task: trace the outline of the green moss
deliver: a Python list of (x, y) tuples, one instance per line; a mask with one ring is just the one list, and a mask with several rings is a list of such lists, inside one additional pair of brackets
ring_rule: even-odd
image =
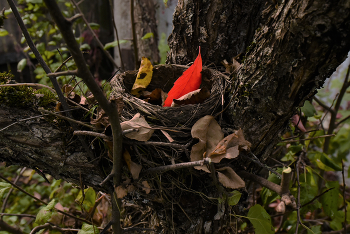
[(6, 104), (7, 106), (14, 107), (18, 107), (22, 108), (35, 105), (34, 104), (35, 98), (34, 91), (32, 88), (24, 86), (18, 86), (14, 87), (1, 87), (0, 90), (0, 103)]
[[(57, 99), (54, 94), (44, 89), (36, 90), (30, 87), (24, 86), (8, 86), (6, 87), (0, 87), (0, 103), (4, 104), (10, 107), (16, 107), (23, 108), (32, 107), (36, 105), (40, 106), (45, 107), (51, 103), (55, 103)], [(0, 73), (0, 84), (5, 84), (9, 82), (14, 77), (12, 74), (4, 72), (5, 73)], [(35, 94), (44, 94), (43, 97), (37, 98)]]

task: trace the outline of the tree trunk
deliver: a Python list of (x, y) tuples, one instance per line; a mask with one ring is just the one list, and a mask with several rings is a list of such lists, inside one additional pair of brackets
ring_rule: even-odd
[[(168, 56), (168, 63), (188, 64), (196, 58), (200, 45), (204, 64), (220, 65), (222, 60), (232, 61), (232, 58), (242, 53), (243, 62), (232, 83), (232, 92), (237, 90), (237, 95), (230, 104), (231, 95), (227, 97), (225, 104), (229, 106), (224, 119), (235, 129), (242, 128), (247, 139), (251, 142), (254, 153), (265, 159), (271, 154), (276, 143), (288, 125), (290, 119), (298, 107), (307, 99), (311, 98), (324, 81), (344, 59), (350, 48), (349, 32), (350, 20), (350, 1), (302, 0), (286, 0), (276, 6), (273, 1), (251, 0), (246, 1), (234, 0), (180, 0), (174, 15), (174, 30), (169, 38), (170, 52)], [(70, 130), (58, 128), (56, 124), (41, 118), (34, 118), (29, 120), (20, 122), (0, 132), (0, 161), (30, 167), (77, 184), (83, 183), (99, 190), (107, 190), (107, 187), (100, 187), (99, 184), (105, 176), (97, 163), (88, 159), (78, 141), (72, 140)], [(12, 108), (1, 106), (0, 119), (0, 129), (18, 120), (38, 115), (37, 111)], [(205, 219), (192, 220), (198, 222), (192, 233), (202, 233)], [(219, 233), (220, 225), (209, 229), (214, 233)]]
[(238, 90), (237, 95), (226, 113), (226, 120), (237, 129), (242, 128), (248, 140), (252, 142), (254, 152), (261, 155), (265, 158), (272, 153), (273, 148), (288, 125), (289, 120), (296, 111), (296, 107), (302, 106), (305, 100), (311, 98), (323, 84), (326, 78), (332, 74), (338, 65), (344, 61), (350, 48), (349, 35), (350, 16), (349, 11), (350, 1), (334, 1), (288, 0), (276, 5), (271, 1), (254, 0), (242, 1), (237, 0), (229, 1), (194, 1), (179, 1), (174, 17), (174, 31), (169, 38), (170, 52), (167, 62), (185, 64), (194, 60), (198, 52), (198, 46), (200, 46), (203, 59), (203, 63), (219, 65), (222, 60), (232, 61), (232, 58), (243, 52), (244, 56), (242, 65), (236, 76), (233, 86), (233, 90)]

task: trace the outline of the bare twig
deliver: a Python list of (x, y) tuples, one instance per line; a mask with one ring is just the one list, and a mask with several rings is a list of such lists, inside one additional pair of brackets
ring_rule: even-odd
[(280, 195), (282, 195), (282, 188), (281, 186), (276, 184), (261, 177), (247, 172), (242, 170), (237, 172), (236, 172), (240, 177), (245, 178), (249, 180), (251, 180), (261, 185), (262, 186), (267, 188), (275, 192)]
[(331, 113), (334, 113), (334, 110), (330, 107), (325, 104), (315, 96), (313, 98), (320, 106), (326, 110)]
[(44, 229), (55, 230), (62, 232), (70, 232), (74, 231), (75, 232), (80, 231), (80, 229), (64, 228), (59, 227), (55, 225), (48, 223), (47, 223), (43, 225), (40, 225), (34, 228), (30, 233), (31, 234), (37, 233), (39, 231)]
[(326, 193), (335, 188), (333, 187), (331, 188), (330, 188), (324, 191), (320, 194), (314, 197), (313, 199), (306, 203), (300, 206), (300, 208), (304, 207), (312, 203), (317, 199), (324, 195)]
[(348, 116), (341, 120), (337, 123), (336, 122), (336, 127), (337, 127), (344, 122), (349, 119), (350, 119), (350, 115), (348, 115)]
[[(13, 188), (11, 188), (7, 194), (4, 200), (3, 201), (3, 206), (2, 204), (1, 212), (4, 212), (7, 204), (8, 199), (11, 194), (13, 190)], [(13, 183), (16, 184), (18, 181), (23, 172), (26, 170), (26, 167), (23, 167), (20, 171), (16, 178), (15, 179)], [(1, 218), (1, 214), (0, 216)]]
[(282, 178), (282, 175), (277, 172), (266, 165), (260, 162), (260, 161), (250, 150), (249, 153), (253, 158), (249, 157), (245, 157), (247, 158), (253, 162), (257, 164), (263, 168), (265, 168), (271, 172), (275, 174), (281, 178)]
[(300, 192), (301, 188), (299, 187), (301, 187), (299, 177), (299, 169), (302, 155), (299, 155), (298, 162), (297, 160), (296, 166), (297, 182), (298, 186), (297, 191), (297, 223), (296, 225), (295, 234), (298, 234), (298, 230), (300, 222), (301, 222), (300, 217), (300, 210), (301, 206), (300, 201)]
[(0, 213), (0, 216), (12, 216), (23, 217), (34, 218), (35, 220), (36, 216), (35, 215), (25, 214), (18, 214), (4, 213)]
[(74, 76), (78, 75), (78, 71), (76, 70), (70, 70), (66, 71), (52, 73), (48, 73), (47, 76), (52, 77), (65, 76), (74, 75)]
[(130, 0), (130, 11), (131, 19), (132, 29), (133, 41), (134, 55), (135, 69), (138, 69), (139, 64), (138, 63), (138, 53), (137, 38), (135, 26), (134, 11), (134, 0)]
[(58, 114), (54, 112), (49, 111), (42, 108), (38, 108), (39, 111), (47, 114), (53, 115), (62, 119), (69, 120), (67, 121), (73, 122), (80, 125), (90, 128), (94, 129), (94, 126), (84, 123), (80, 121), (78, 121), (74, 119)]
[(13, 227), (2, 220), (0, 218), (0, 230), (10, 232), (8, 233), (17, 234), (25, 234), (18, 228)]
[[(73, 135), (85, 135), (97, 137), (111, 141), (113, 140), (113, 137), (105, 135), (106, 134), (90, 131), (75, 131), (74, 130)], [(138, 131), (138, 129), (127, 129), (122, 132), (123, 135), (133, 132)]]
[[(41, 202), (43, 204), (48, 205), (48, 203), (30, 194), (21, 188), (17, 185), (13, 183), (0, 174), (0, 178), (7, 182), (8, 183), (12, 184), (11, 185), (25, 194), (29, 196), (35, 200)], [(54, 208), (58, 212), (75, 219), (84, 222), (91, 224), (93, 224), (90, 221), (80, 218), (65, 212), (58, 209)]]
[(118, 32), (115, 21), (114, 14), (113, 4), (111, 0), (109, 0), (110, 7), (111, 11), (112, 19), (113, 24), (116, 36), (116, 38), (118, 42), (117, 47), (118, 45), (118, 49), (121, 65), (121, 66), (124, 72), (125, 70), (124, 63), (122, 57), (120, 46)]
[[(336, 124), (336, 120), (337, 114), (339, 110), (342, 100), (350, 83), (349, 81), (350, 69), (350, 64), (349, 64), (345, 78), (335, 105), (334, 108), (334, 112), (331, 113), (331, 117), (327, 134), (333, 134), (334, 131), (337, 126)], [(328, 153), (329, 146), (330, 142), (330, 138), (325, 138), (325, 141), (323, 147), (323, 151), (324, 153)]]
[(26, 86), (35, 87), (46, 88), (50, 90), (51, 92), (56, 94), (56, 91), (52, 88), (46, 85), (35, 83), (17, 83), (15, 84), (8, 84), (0, 85), (0, 87), (16, 86)]
[(284, 143), (290, 143), (309, 140), (314, 140), (319, 138), (323, 138), (332, 137), (336, 135), (334, 134), (327, 134), (329, 135), (324, 135), (320, 136), (307, 138), (303, 139), (295, 140), (287, 140), (285, 139), (281, 141)]
[(146, 173), (165, 172), (166, 171), (179, 169), (192, 167), (196, 166), (200, 166), (207, 165), (211, 163), (211, 159), (209, 158), (205, 158), (205, 159), (198, 161), (192, 162), (180, 163), (172, 165), (161, 166), (159, 167), (151, 168), (145, 171), (145, 173)]
[(92, 28), (90, 27), (89, 23), (86, 19), (83, 13), (76, 2), (73, 0), (71, 0), (72, 3), (76, 8), (80, 14), (82, 18), (89, 30), (92, 34), (97, 43), (97, 44), (101, 49), (102, 51), (112, 63), (113, 64), (115, 68), (119, 69), (119, 67), (116, 63), (113, 58), (109, 53), (107, 50), (105, 50), (103, 45)]
[(346, 227), (347, 219), (347, 210), (346, 193), (346, 185), (344, 169), (344, 162), (342, 158), (342, 172), (343, 188), (343, 195), (344, 211), (344, 224), (343, 222), (344, 229), (343, 227), (344, 231), (344, 234), (348, 233), (347, 232), (347, 225)]
[(160, 142), (148, 142), (130, 141), (124, 141), (125, 144), (136, 145), (134, 144), (141, 145), (147, 145), (160, 146), (176, 148), (184, 150), (186, 150), (189, 146), (188, 144), (184, 145), (174, 143)]

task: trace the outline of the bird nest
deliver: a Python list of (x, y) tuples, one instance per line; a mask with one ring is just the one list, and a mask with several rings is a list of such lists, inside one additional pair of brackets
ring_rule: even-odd
[[(137, 71), (129, 71), (121, 74), (117, 74), (110, 82), (113, 91), (112, 96), (117, 97), (122, 97), (124, 104), (122, 115), (122, 120), (129, 120), (137, 113), (143, 114), (149, 123), (162, 126), (171, 127), (191, 128), (197, 120), (206, 115), (214, 115), (223, 109), (223, 103), (224, 93), (228, 83), (226, 76), (219, 72), (208, 68), (203, 68), (202, 73), (202, 83), (201, 88), (207, 88), (210, 92), (210, 97), (200, 104), (192, 104), (173, 107), (163, 107), (159, 105), (153, 105), (130, 94), (130, 92), (137, 76)], [(180, 65), (158, 65), (154, 67), (152, 80), (146, 90), (151, 91), (157, 88), (160, 88), (167, 93), (172, 87), (174, 83), (188, 67)]]

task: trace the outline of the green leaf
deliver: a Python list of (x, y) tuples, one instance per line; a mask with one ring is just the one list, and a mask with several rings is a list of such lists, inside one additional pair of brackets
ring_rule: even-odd
[(25, 67), (27, 64), (27, 59), (23, 58), (24, 59), (20, 60), (20, 63), (19, 61), (17, 65), (17, 69), (19, 72), (23, 72), (22, 71)]
[(84, 190), (84, 194), (85, 198), (83, 196), (81, 190), (79, 193), (76, 199), (76, 203), (77, 202), (82, 205), (85, 210), (89, 212), (91, 208), (92, 209), (94, 207), (96, 199), (96, 193), (93, 188), (90, 187)]
[(320, 157), (320, 159), (322, 163), (336, 171), (341, 171), (342, 169), (340, 165), (338, 165), (330, 158), (324, 153), (322, 153)]
[(11, 188), (9, 187), (4, 187), (6, 188), (1, 188), (0, 191), (0, 198), (1, 200), (4, 195), (6, 191), (7, 190)]
[(100, 28), (100, 25), (96, 23), (89, 23), (89, 25), (92, 29), (96, 30)]
[(316, 111), (314, 107), (309, 101), (305, 101), (304, 104), (304, 105), (305, 106), (301, 107), (301, 111), (306, 115), (304, 116), (310, 117), (315, 116), (313, 115), (317, 112)]
[(37, 225), (42, 225), (48, 222), (52, 215), (52, 209), (54, 208), (55, 204), (55, 199), (53, 199), (49, 204), (41, 209), (38, 213), (36, 217), (35, 223), (39, 224)]
[(99, 233), (99, 231), (97, 227), (95, 226), (90, 225), (86, 223), (85, 222), (82, 226), (81, 230), (79, 230), (78, 234), (94, 234)]
[(140, 39), (144, 40), (147, 39), (155, 37), (153, 36), (155, 35), (151, 32), (147, 33)]
[(271, 234), (275, 233), (274, 230), (274, 229), (271, 223), (271, 218), (270, 216), (262, 206), (257, 204), (250, 208), (247, 217), (253, 225), (256, 234)]
[(332, 229), (336, 231), (341, 230), (343, 228), (343, 224), (342, 223), (344, 222), (345, 212), (341, 210), (339, 211), (337, 211), (334, 216), (332, 220), (329, 224)]
[(166, 8), (167, 6), (168, 8), (167, 2), (168, 4), (168, 0), (163, 0), (163, 2)]
[(339, 195), (339, 182), (335, 181), (328, 181), (326, 184), (326, 186), (329, 190), (329, 188), (333, 188), (333, 189), (327, 192), (321, 197), (320, 202), (322, 203), (322, 207), (325, 213), (333, 219), (338, 209)]
[(230, 196), (232, 193), (232, 196), (228, 197), (228, 205), (232, 206), (236, 205), (239, 201), (241, 197), (241, 193), (239, 191), (235, 190), (231, 193), (230, 192)]
[(166, 35), (167, 34), (163, 33), (161, 34), (161, 38), (158, 45), (158, 49), (160, 54), (161, 60), (160, 59), (160, 64), (165, 64), (167, 56), (167, 52), (169, 51), (169, 47), (167, 43), (167, 40)]
[(45, 50), (46, 50), (45, 45), (43, 42), (42, 43), (38, 43), (36, 46), (36, 47), (39, 52), (39, 53), (44, 54)]
[(9, 34), (7, 30), (0, 28), (0, 37), (1, 37), (5, 36)]
[(118, 43), (119, 41), (119, 44), (123, 44), (128, 42), (128, 40), (118, 40), (108, 43), (106, 43), (104, 47), (105, 50), (112, 48), (118, 45)]
[(321, 226), (319, 225), (315, 226), (312, 226), (310, 227), (311, 231), (307, 230), (307, 234), (314, 234), (312, 233), (317, 234), (321, 234), (322, 233), (321, 230)]
[(80, 50), (91, 50), (91, 49), (90, 45), (85, 43), (86, 44), (83, 44), (80, 46)]

